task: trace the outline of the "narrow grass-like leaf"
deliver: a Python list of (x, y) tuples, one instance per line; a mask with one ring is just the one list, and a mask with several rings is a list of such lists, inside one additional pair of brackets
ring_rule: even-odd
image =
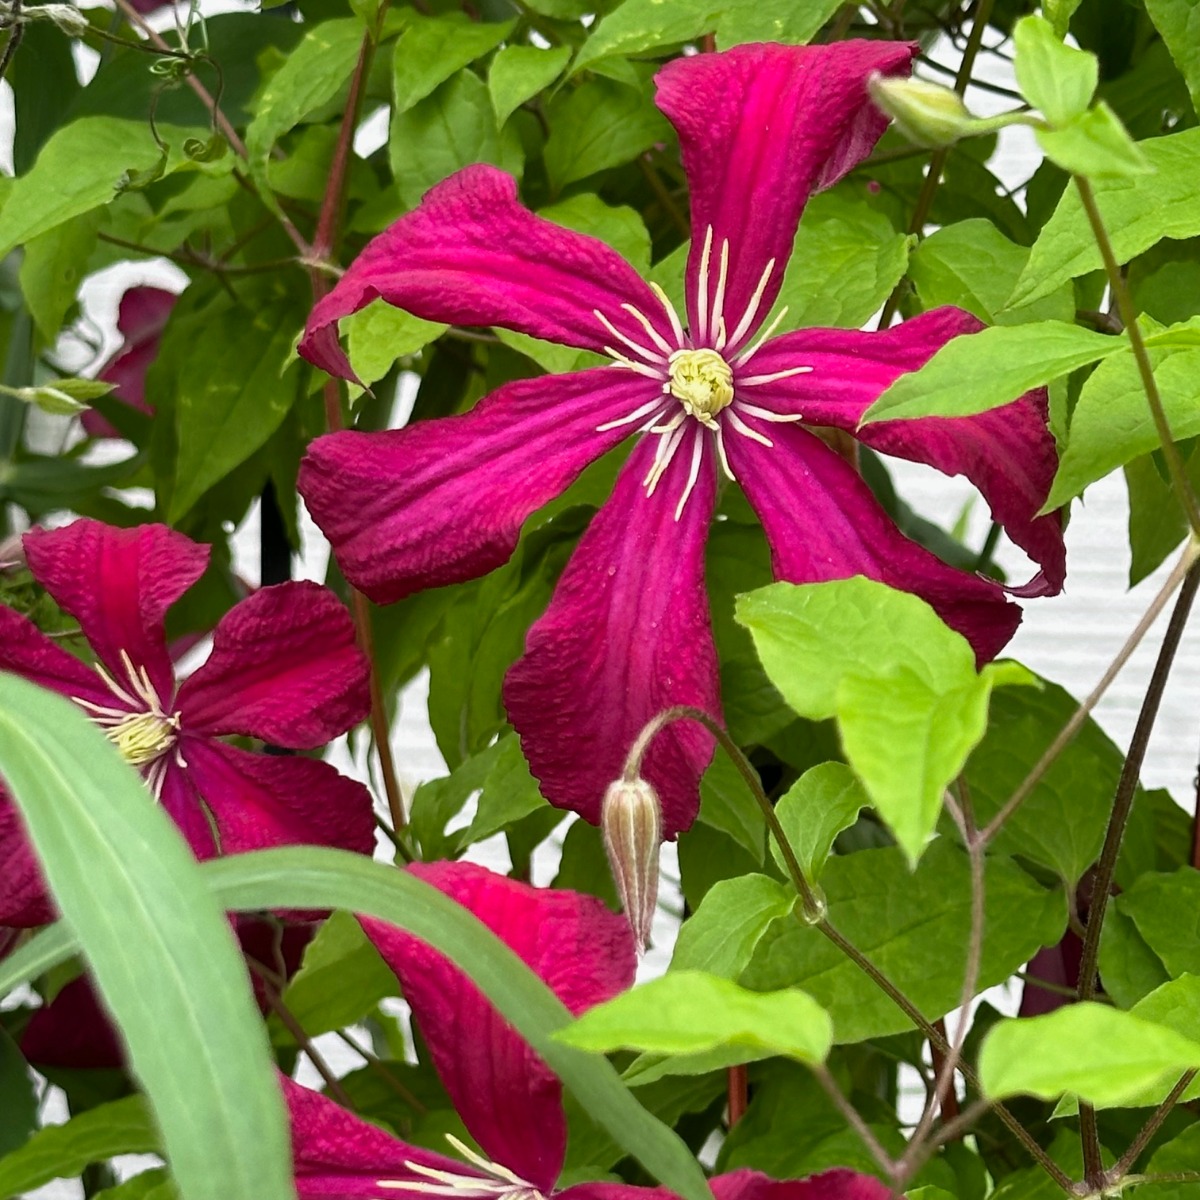
[(96, 982), (125, 1039), (131, 1066), (143, 1087), (161, 1131), (164, 1150), (185, 1200), (227, 1200), (231, 1197), (283, 1200), (294, 1196), (281, 1097), (274, 1081), (267, 1042), (229, 925), (207, 889), (180, 834), (101, 732), (66, 700), (16, 677), (0, 674), (0, 769), (19, 806), (58, 906), (77, 935)]

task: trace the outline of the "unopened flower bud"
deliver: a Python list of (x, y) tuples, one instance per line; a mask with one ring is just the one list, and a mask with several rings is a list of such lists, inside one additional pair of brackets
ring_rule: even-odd
[(657, 902), (660, 848), (662, 839), (661, 808), (657, 795), (649, 783), (639, 777), (632, 779), (618, 779), (607, 788), (602, 805), (601, 824), (605, 846), (613, 876), (629, 923), (640, 951), (648, 947), (652, 921)]
[(973, 117), (958, 94), (950, 88), (916, 79), (888, 77), (876, 72), (868, 79), (868, 89), (875, 104), (895, 121), (898, 128), (909, 140), (923, 147), (934, 148), (951, 145), (963, 137), (979, 131), (977, 119)]

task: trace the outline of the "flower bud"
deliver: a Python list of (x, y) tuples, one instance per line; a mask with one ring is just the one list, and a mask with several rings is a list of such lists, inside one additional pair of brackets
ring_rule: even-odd
[(966, 136), (978, 131), (978, 121), (971, 114), (958, 94), (950, 88), (916, 79), (887, 77), (875, 71), (868, 81), (868, 89), (875, 104), (892, 119), (907, 138), (918, 145), (930, 148), (947, 146)]
[(618, 779), (607, 788), (602, 805), (601, 826), (607, 855), (628, 923), (632, 929), (640, 953), (648, 946), (652, 921), (657, 902), (660, 846), (662, 840), (661, 809), (657, 795), (649, 783), (639, 777), (634, 779)]

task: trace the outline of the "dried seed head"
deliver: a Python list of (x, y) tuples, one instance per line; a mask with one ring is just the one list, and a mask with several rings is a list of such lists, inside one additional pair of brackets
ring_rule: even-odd
[(633, 931), (640, 952), (648, 946), (652, 921), (657, 901), (660, 845), (662, 840), (661, 809), (657, 795), (649, 783), (639, 777), (631, 780), (622, 778), (611, 784), (605, 794), (602, 807), (601, 824), (604, 841), (611, 868), (627, 919)]

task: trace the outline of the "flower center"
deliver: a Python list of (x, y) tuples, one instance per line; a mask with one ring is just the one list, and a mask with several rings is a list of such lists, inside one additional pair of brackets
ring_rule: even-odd
[(442, 1170), (407, 1160), (404, 1164), (418, 1179), (382, 1179), (375, 1181), (378, 1188), (458, 1200), (547, 1200), (540, 1191), (508, 1169), (481, 1156), (453, 1135), (445, 1134), (446, 1140), (482, 1174)]
[(126, 762), (135, 767), (140, 767), (153, 762), (172, 748), (176, 741), (179, 728), (179, 713), (169, 717), (159, 712), (127, 713), (115, 723), (104, 728), (105, 735), (116, 747)]
[(713, 349), (679, 349), (670, 356), (668, 365), (669, 375), (668, 390), (680, 402), (687, 414), (706, 425), (714, 424), (713, 417), (731, 403), (734, 397), (733, 376), (731, 368), (722, 355)]

